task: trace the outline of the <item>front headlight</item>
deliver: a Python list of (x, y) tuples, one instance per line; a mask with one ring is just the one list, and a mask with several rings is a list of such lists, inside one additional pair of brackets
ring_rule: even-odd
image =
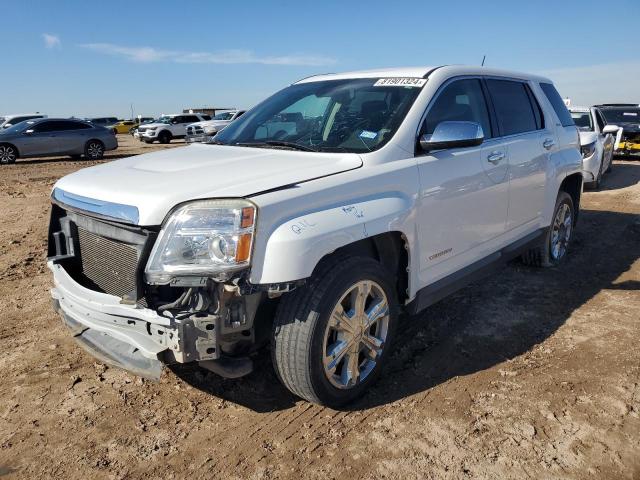
[(173, 212), (163, 226), (153, 248), (145, 270), (147, 282), (151, 284), (167, 284), (173, 279), (181, 276), (224, 277), (226, 273), (246, 268), (250, 263), (256, 214), (256, 207), (247, 200), (207, 200), (190, 202), (180, 207)]
[(595, 150), (596, 147), (595, 142), (589, 144), (581, 146), (581, 149), (582, 157), (585, 158), (589, 157), (594, 154)]
[(209, 126), (205, 126), (204, 128), (204, 132), (207, 134), (213, 134), (217, 133), (217, 127)]

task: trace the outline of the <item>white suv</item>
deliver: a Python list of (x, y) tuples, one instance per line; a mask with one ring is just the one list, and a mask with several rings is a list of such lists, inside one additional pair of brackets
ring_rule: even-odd
[(270, 340), (273, 363), (281, 381), (295, 394), (310, 401), (335, 406), (351, 401), (370, 387), (388, 359), (400, 310), (417, 313), (474, 279), (519, 256), (530, 266), (558, 265), (567, 254), (578, 215), (583, 182), (578, 130), (550, 79), (480, 67), (446, 66), (435, 68), (412, 68), (323, 75), (301, 80), (271, 96), (219, 133), (212, 144), (201, 144), (120, 160), (81, 170), (58, 180), (53, 191), (48, 265), (54, 275), (53, 304), (78, 341), (99, 358), (150, 378), (159, 378), (163, 363), (191, 362), (230, 378), (252, 370), (251, 356), (259, 345)]
[(164, 144), (170, 143), (173, 138), (184, 138), (186, 135), (186, 127), (190, 124), (210, 119), (210, 115), (198, 114), (173, 114), (171, 115), (164, 115), (151, 123), (144, 124), (139, 126), (135, 135), (139, 139), (148, 143), (152, 143), (156, 140)]
[(615, 125), (607, 124), (603, 115), (597, 107), (582, 107), (572, 106), (570, 109), (571, 115), (579, 131), (583, 164), (583, 173), (585, 184), (592, 188), (599, 188), (603, 175), (611, 171), (614, 150), (618, 148), (622, 133), (622, 129)]
[(216, 134), (245, 113), (245, 110), (232, 110), (217, 114), (210, 120), (195, 123), (187, 126), (186, 143), (201, 142), (206, 142), (211, 141)]
[(17, 114), (0, 116), (0, 130), (5, 129), (24, 121), (45, 118), (48, 116), (37, 113), (33, 113), (31, 114)]

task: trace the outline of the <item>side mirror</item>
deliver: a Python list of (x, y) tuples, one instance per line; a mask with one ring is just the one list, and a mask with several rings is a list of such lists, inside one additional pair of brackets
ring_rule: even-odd
[(607, 134), (615, 134), (618, 132), (619, 128), (617, 125), (609, 124), (603, 128), (602, 133)]
[(28, 129), (23, 132), (23, 133), (27, 135), (30, 135), (34, 133), (34, 130), (32, 129)]
[(479, 123), (467, 121), (445, 121), (438, 124), (432, 134), (426, 134), (421, 136), (419, 141), (421, 149), (426, 152), (436, 150), (477, 146), (482, 144), (484, 137), (482, 128)]

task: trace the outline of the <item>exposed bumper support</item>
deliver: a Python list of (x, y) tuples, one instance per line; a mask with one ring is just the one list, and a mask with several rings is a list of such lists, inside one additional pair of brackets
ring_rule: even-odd
[(138, 349), (105, 333), (89, 328), (74, 320), (61, 310), (59, 310), (62, 320), (73, 334), (74, 338), (82, 348), (102, 362), (124, 369), (142, 377), (155, 381), (159, 380), (162, 372), (163, 364), (160, 360), (144, 357)]
[(191, 318), (173, 321), (159, 315), (153, 310), (122, 303), (119, 297), (90, 290), (76, 283), (62, 267), (50, 260), (47, 265), (53, 273), (54, 287), (51, 291), (54, 308), (61, 316), (66, 325), (83, 348), (102, 361), (123, 368), (146, 378), (158, 380), (164, 363), (217, 360), (220, 356), (217, 334), (220, 324), (219, 317), (212, 315), (196, 315)]

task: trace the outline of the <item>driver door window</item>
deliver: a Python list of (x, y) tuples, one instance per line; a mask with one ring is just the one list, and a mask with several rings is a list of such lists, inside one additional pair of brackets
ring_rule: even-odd
[(421, 135), (432, 134), (438, 124), (445, 121), (469, 121), (479, 123), (483, 130), (485, 139), (492, 138), (492, 129), (484, 95), (480, 81), (476, 79), (466, 79), (456, 81), (448, 85), (438, 96), (429, 110), (421, 129)]

